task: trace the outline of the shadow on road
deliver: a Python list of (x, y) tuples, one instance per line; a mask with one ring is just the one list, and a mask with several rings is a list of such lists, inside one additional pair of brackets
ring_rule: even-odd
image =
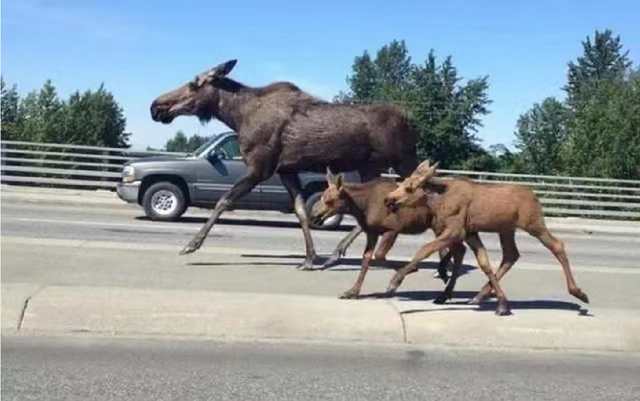
[[(275, 228), (292, 228), (301, 229), (301, 225), (297, 222), (267, 220), (261, 220), (242, 218), (235, 218), (222, 217), (217, 220), (216, 224), (232, 225), (239, 226), (253, 226)], [(186, 217), (182, 217), (175, 223), (203, 224), (207, 222), (207, 217), (197, 217), (190, 216)], [(344, 232), (348, 232), (352, 230), (354, 226), (351, 224), (342, 223), (339, 227), (330, 231)], [(133, 219), (141, 221), (151, 221), (147, 216), (138, 216)]]
[[(490, 297), (486, 301), (479, 305), (468, 305), (467, 302), (477, 294), (477, 291), (454, 291), (452, 299), (447, 302), (442, 308), (422, 308), (403, 310), (402, 314), (443, 311), (468, 310), (473, 310), (481, 312), (495, 312), (497, 306), (497, 302), (494, 297)], [(509, 305), (512, 310), (562, 310), (579, 312), (582, 316), (594, 316), (579, 304), (571, 301), (551, 300), (509, 300)], [(392, 297), (399, 301), (433, 301), (440, 295), (441, 291), (399, 291)], [(375, 292), (377, 293), (363, 294), (359, 297), (365, 299), (389, 298), (387, 294), (383, 292)]]
[[(342, 258), (338, 265), (325, 269), (318, 268), (309, 271), (355, 271), (360, 270), (361, 262), (361, 258)], [(369, 268), (376, 269), (380, 268), (396, 270), (406, 265), (408, 261), (389, 260), (384, 262), (380, 262), (373, 260)], [(293, 254), (285, 255), (248, 254), (242, 254), (241, 257), (264, 259), (300, 259), (301, 263), (306, 256)], [(419, 269), (424, 270), (436, 270), (439, 262), (431, 261), (420, 262)], [(459, 276), (467, 275), (470, 271), (478, 269), (472, 265), (462, 264), (459, 270)], [(324, 263), (329, 257), (318, 256), (318, 264)], [(252, 262), (248, 263), (238, 263), (241, 264), (255, 264)], [(288, 265), (290, 263), (276, 263), (279, 264), (284, 264)]]

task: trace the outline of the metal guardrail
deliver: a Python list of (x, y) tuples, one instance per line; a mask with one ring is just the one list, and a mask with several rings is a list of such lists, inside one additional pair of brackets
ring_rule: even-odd
[[(120, 179), (122, 167), (126, 161), (155, 156), (187, 156), (183, 153), (152, 151), (134, 151), (130, 149), (97, 147), (92, 146), (10, 141), (1, 141), (2, 163), (1, 182), (10, 184), (93, 189), (114, 189)], [(640, 220), (640, 180), (620, 180), (601, 178), (514, 174), (443, 169), (438, 171), (444, 176), (463, 175), (477, 182), (514, 183), (528, 186), (536, 192), (544, 206), (545, 215), (601, 218), (631, 220)], [(390, 173), (382, 176), (399, 177)]]

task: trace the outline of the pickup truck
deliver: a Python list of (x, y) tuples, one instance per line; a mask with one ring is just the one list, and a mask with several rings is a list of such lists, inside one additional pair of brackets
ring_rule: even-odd
[[(215, 136), (192, 153), (184, 157), (147, 157), (127, 162), (122, 169), (122, 179), (117, 186), (117, 195), (125, 202), (140, 205), (151, 220), (158, 221), (177, 221), (186, 211), (188, 207), (212, 209), (216, 203), (245, 173), (246, 165), (242, 158), (236, 132), (225, 132)], [(293, 213), (293, 203), (279, 176), (274, 174), (236, 202), (233, 209), (246, 210), (267, 210)], [(327, 185), (325, 175), (312, 172), (300, 172), (299, 177), (302, 185), (307, 213), (310, 214), (313, 206), (319, 199)], [(318, 224), (311, 223), (312, 229), (336, 229), (341, 223), (343, 215), (335, 215)], [(346, 181), (361, 182), (360, 174), (355, 171), (344, 174)]]

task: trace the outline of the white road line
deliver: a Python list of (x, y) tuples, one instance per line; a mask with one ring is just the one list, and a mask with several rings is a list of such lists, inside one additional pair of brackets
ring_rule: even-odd
[[(200, 229), (200, 224), (188, 223), (186, 226), (185, 223), (140, 222), (136, 223), (118, 223), (94, 221), (65, 220), (61, 219), (49, 219), (22, 217), (3, 216), (2, 221), (7, 222), (40, 223), (66, 225), (72, 225), (128, 228), (133, 230), (148, 229), (152, 230), (169, 231), (195, 232)], [(569, 240), (573, 239), (582, 240), (591, 240), (595, 243), (599, 242), (632, 243), (640, 243), (640, 238), (631, 237), (601, 236), (595, 238), (586, 234), (571, 234), (561, 233), (556, 236), (563, 240)], [(328, 236), (332, 235), (332, 231), (317, 231), (312, 234), (315, 236)], [(299, 231), (289, 231), (280, 231), (280, 234), (295, 236), (299, 236)], [(528, 234), (519, 230), (517, 234), (517, 238), (529, 238), (534, 239)], [(415, 238), (432, 238), (434, 234), (430, 231), (425, 234), (418, 234), (422, 237)], [(273, 231), (267, 227), (254, 227), (256, 232), (268, 230)], [(497, 234), (493, 233), (482, 233), (480, 237), (493, 236), (497, 238)], [(234, 226), (222, 225), (224, 229), (229, 229)], [(411, 238), (407, 234), (406, 238)]]
[[(7, 236), (2, 236), (2, 246), (13, 245), (26, 245), (62, 247), (88, 249), (119, 250), (166, 252), (177, 254), (180, 247), (164, 244), (136, 243), (129, 243), (105, 241), (53, 239)], [(300, 254), (300, 260), (304, 257), (301, 252), (293, 250), (284, 250), (245, 248), (217, 247), (206, 246), (197, 251), (201, 254), (236, 255), (234, 256), (250, 255), (281, 256), (289, 260), (291, 255)], [(604, 267), (572, 265), (572, 270), (579, 272), (633, 275), (640, 275), (640, 264), (638, 269), (630, 268)], [(561, 271), (561, 266), (554, 261), (549, 264), (544, 264), (524, 262), (519, 262), (514, 268), (520, 270), (543, 271)], [(394, 255), (392, 261), (403, 260), (408, 262), (414, 255)], [(469, 261), (465, 263), (475, 266), (475, 262)], [(339, 266), (334, 269), (339, 270)], [(278, 263), (274, 260), (274, 264)]]

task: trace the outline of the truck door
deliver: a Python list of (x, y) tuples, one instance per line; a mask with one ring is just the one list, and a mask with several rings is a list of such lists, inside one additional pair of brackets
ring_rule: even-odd
[[(221, 141), (208, 155), (202, 159), (202, 165), (198, 167), (197, 176), (197, 181), (195, 185), (198, 200), (202, 201), (215, 203), (241, 178), (245, 175), (246, 169), (246, 165), (242, 159), (236, 136), (229, 136)], [(235, 203), (235, 208), (240, 209), (248, 209), (261, 208), (259, 187), (258, 186), (241, 198)]]

